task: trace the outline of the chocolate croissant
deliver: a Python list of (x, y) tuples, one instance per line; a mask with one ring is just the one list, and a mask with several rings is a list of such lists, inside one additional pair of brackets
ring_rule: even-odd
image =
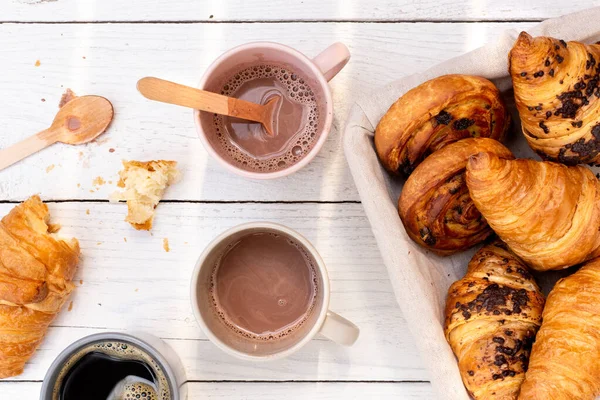
[(505, 244), (499, 240), (480, 249), (473, 257), (468, 266), (468, 270), (464, 278), (456, 282), (450, 287), (446, 303), (445, 335), (457, 358), (461, 375), (466, 388), (475, 400), (512, 400), (516, 399), (527, 370), (531, 345), (540, 326), (544, 299), (540, 289), (524, 263), (506, 248)]
[(509, 160), (490, 153), (480, 153), (470, 158), (467, 167), (467, 185), (473, 202), (491, 227), (512, 250), (533, 268), (541, 271), (563, 269), (600, 255), (600, 183), (588, 168), (581, 166), (567, 166), (552, 162), (541, 162), (525, 159)]
[(485, 240), (494, 233), (474, 205), (469, 195), (464, 174), (467, 161), (471, 155), (484, 151), (491, 152), (503, 158), (513, 158), (512, 153), (498, 141), (487, 138), (469, 138), (451, 144), (427, 157), (408, 178), (403, 188), (399, 201), (399, 211), (400, 217), (409, 236), (416, 242), (440, 255), (449, 255), (466, 249)]
[(522, 400), (573, 400), (595, 400), (600, 393), (600, 260), (596, 259), (587, 263), (578, 271), (570, 276), (559, 281), (549, 294), (543, 314), (543, 322), (532, 349), (529, 366), (519, 397)]
[(568, 42), (548, 37), (532, 37), (523, 31), (510, 52), (509, 59), (516, 103), (520, 116), (524, 134), (531, 147), (544, 159), (572, 165), (580, 163), (600, 163), (600, 45), (587, 45), (577, 42)]
[(74, 288), (71, 281), (76, 270), (79, 257), (79, 243), (74, 239), (68, 242), (57, 239), (48, 233), (49, 210), (38, 196), (34, 196), (17, 206), (0, 221), (0, 378), (5, 378), (21, 374), (25, 364), (41, 342), (49, 326)]
[(510, 117), (497, 89), (493, 83), (481, 77), (462, 75), (446, 75), (428, 81), (407, 92), (394, 103), (380, 121), (375, 131), (375, 144), (378, 156), (385, 168), (390, 172), (410, 174), (424, 158), (448, 144), (468, 137), (486, 137), (502, 140), (509, 126)]

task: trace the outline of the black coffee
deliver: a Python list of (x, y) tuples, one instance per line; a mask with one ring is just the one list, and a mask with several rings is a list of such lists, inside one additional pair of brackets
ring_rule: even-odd
[[(156, 384), (156, 379), (149, 365), (141, 361), (133, 360), (121, 359), (102, 353), (93, 351), (87, 354), (74, 364), (66, 375), (60, 390), (59, 398), (62, 400), (106, 400), (118, 383), (129, 376), (136, 376), (147, 380)], [(148, 399), (148, 393), (141, 398)]]
[(52, 400), (106, 400), (118, 393), (118, 400), (142, 399), (147, 400), (171, 400), (171, 388), (161, 366), (145, 351), (130, 343), (113, 341), (108, 341), (91, 344), (74, 353), (64, 365), (59, 373), (54, 386)]

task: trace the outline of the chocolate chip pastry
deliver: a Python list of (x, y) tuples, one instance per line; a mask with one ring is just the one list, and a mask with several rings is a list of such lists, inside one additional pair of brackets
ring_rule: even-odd
[(506, 245), (499, 240), (480, 249), (473, 257), (468, 266), (468, 270), (464, 278), (454, 283), (449, 290), (446, 304), (445, 319), (445, 335), (457, 358), (461, 375), (466, 388), (474, 400), (515, 400), (527, 371), (531, 346), (542, 321), (543, 296), (533, 277), (523, 262), (507, 249)]
[(533, 37), (522, 31), (509, 55), (509, 69), (513, 82), (516, 104), (520, 115), (524, 135), (532, 148), (545, 159), (572, 165), (580, 163), (600, 163), (600, 45), (588, 45), (577, 42), (567, 42), (549, 37)]

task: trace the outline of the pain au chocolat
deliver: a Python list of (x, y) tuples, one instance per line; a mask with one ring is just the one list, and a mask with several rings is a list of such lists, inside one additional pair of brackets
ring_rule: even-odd
[(468, 137), (486, 137), (502, 141), (509, 126), (510, 117), (495, 85), (488, 80), (477, 76), (461, 75), (446, 75), (428, 81), (410, 90), (394, 103), (380, 121), (375, 131), (375, 145), (379, 158), (386, 169), (391, 172), (409, 174), (414, 170), (425, 157), (451, 143)]
[(569, 42), (549, 37), (533, 37), (522, 31), (509, 54), (509, 68), (513, 82), (516, 104), (519, 112), (524, 134), (530, 146), (544, 159), (572, 165), (580, 163), (600, 163), (600, 45), (588, 45), (578, 42)]

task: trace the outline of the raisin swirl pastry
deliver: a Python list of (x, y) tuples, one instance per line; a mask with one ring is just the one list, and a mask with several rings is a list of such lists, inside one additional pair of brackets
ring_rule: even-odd
[(513, 158), (512, 153), (498, 141), (487, 138), (469, 138), (451, 144), (427, 157), (408, 178), (403, 188), (399, 201), (399, 211), (400, 217), (409, 236), (416, 242), (440, 255), (449, 255), (466, 249), (483, 241), (494, 233), (474, 205), (469, 195), (465, 180), (465, 168), (469, 157), (480, 152), (491, 152), (503, 158)]
[(477, 76), (461, 75), (446, 75), (428, 81), (410, 90), (394, 103), (380, 121), (375, 131), (375, 146), (380, 160), (386, 169), (393, 173), (402, 173), (409, 175), (425, 157), (450, 143), (469, 137), (487, 137), (499, 140), (503, 139), (509, 126), (510, 118), (506, 108), (495, 85), (488, 80)]
[(584, 166), (570, 166), (548, 161), (543, 162), (526, 159), (509, 160), (490, 153), (481, 153), (470, 157), (467, 166), (466, 180), (470, 195), (475, 205), (495, 232), (516, 254), (533, 268), (542, 271), (563, 269), (590, 259), (600, 256), (600, 183), (591, 170)]
[(516, 104), (519, 112), (524, 134), (531, 147), (544, 159), (572, 165), (580, 163), (600, 163), (600, 45), (587, 45), (577, 42), (568, 42), (548, 37), (533, 37), (522, 31), (509, 54), (509, 68), (513, 82)]
[(473, 257), (468, 266), (468, 270), (464, 278), (456, 282), (450, 287), (446, 303), (445, 320), (445, 335), (458, 360), (459, 368), (465, 386), (472, 397), (477, 400), (512, 400), (516, 399), (527, 370), (531, 347), (542, 320), (544, 298), (536, 282), (523, 262), (507, 249), (506, 245), (499, 240), (480, 249)]

